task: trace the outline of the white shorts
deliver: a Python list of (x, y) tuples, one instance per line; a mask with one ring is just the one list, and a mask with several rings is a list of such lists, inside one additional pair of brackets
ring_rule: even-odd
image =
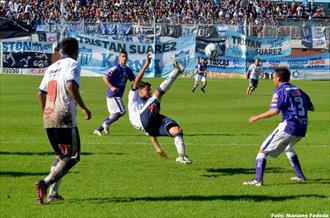
[(205, 75), (200, 74), (196, 74), (195, 77), (195, 81), (196, 85), (199, 81), (203, 81), (201, 82), (205, 83), (206, 79)]
[(124, 114), (126, 112), (124, 104), (121, 97), (109, 97), (105, 98), (107, 99), (107, 105), (108, 111), (110, 114), (119, 113)]
[(278, 126), (266, 139), (263, 143), (260, 148), (261, 149), (263, 150), (265, 154), (269, 155), (275, 158), (285, 151), (289, 151), (297, 142), (303, 138), (303, 137), (294, 136), (289, 134), (284, 131), (286, 124), (287, 123), (283, 122), (278, 125)]

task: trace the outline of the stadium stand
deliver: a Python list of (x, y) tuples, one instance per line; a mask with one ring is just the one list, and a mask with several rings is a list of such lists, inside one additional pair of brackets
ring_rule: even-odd
[(144, 0), (132, 0), (130, 1), (118, 0), (20, 0), (0, 0), (0, 17), (17, 21), (33, 26), (44, 23), (56, 23), (66, 21), (102, 22), (141, 23), (151, 23), (155, 20), (157, 23), (182, 24), (203, 24), (207, 23), (228, 24), (234, 24), (245, 21), (251, 24), (259, 25), (262, 24), (275, 24), (279, 21), (294, 19), (309, 19), (313, 18), (324, 19), (329, 19), (329, 3), (312, 3), (308, 1), (280, 1), (258, 0), (156, 0), (152, 1)]

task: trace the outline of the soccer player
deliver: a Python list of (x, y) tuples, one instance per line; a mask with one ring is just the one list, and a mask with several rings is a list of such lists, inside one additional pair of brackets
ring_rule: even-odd
[(276, 88), (271, 101), (269, 110), (258, 115), (252, 116), (249, 118), (249, 122), (253, 123), (258, 120), (273, 117), (281, 112), (282, 116), (282, 121), (278, 126), (266, 139), (261, 146), (256, 159), (256, 178), (250, 181), (242, 183), (245, 185), (259, 186), (263, 185), (263, 177), (266, 164), (266, 159), (268, 155), (276, 158), (284, 151), (296, 175), (290, 179), (301, 183), (307, 179), (303, 174), (299, 160), (293, 146), (306, 135), (308, 120), (308, 111), (314, 111), (314, 107), (308, 95), (297, 87), (289, 83), (290, 77), (290, 73), (288, 69), (284, 68), (277, 68), (273, 74), (273, 81)]
[(80, 66), (77, 60), (79, 51), (78, 42), (75, 38), (68, 38), (63, 40), (61, 50), (62, 58), (51, 65), (47, 70), (39, 87), (38, 98), (43, 114), (43, 123), (51, 145), (56, 154), (56, 159), (51, 167), (51, 171), (44, 179), (40, 180), (35, 184), (37, 189), (37, 199), (38, 203), (43, 204), (45, 196), (47, 192), (47, 188), (50, 187), (50, 191), (48, 197), (48, 201), (64, 200), (59, 194), (59, 186), (62, 178), (73, 166), (79, 162), (80, 158), (80, 139), (77, 124), (77, 117), (76, 104), (78, 104), (86, 120), (91, 119), (91, 113), (84, 103), (79, 91), (80, 79)]
[(122, 98), (124, 92), (127, 80), (133, 81), (135, 78), (135, 76), (130, 68), (126, 66), (128, 60), (128, 56), (127, 52), (123, 50), (119, 54), (119, 63), (112, 67), (109, 71), (107, 75), (102, 78), (104, 82), (108, 88), (106, 98), (108, 111), (110, 115), (104, 121), (94, 132), (95, 135), (102, 136), (102, 130), (107, 135), (111, 134), (109, 130), (110, 125), (116, 121), (125, 114), (126, 110)]
[(195, 81), (192, 90), (192, 92), (195, 92), (196, 87), (197, 88), (199, 81), (203, 82), (202, 83), (201, 91), (204, 92), (205, 92), (205, 88), (207, 84), (207, 65), (205, 61), (205, 59), (201, 58), (199, 61), (198, 65), (196, 66)]
[(257, 88), (259, 79), (260, 76), (264, 76), (264, 75), (261, 64), (261, 60), (258, 58), (256, 58), (255, 61), (255, 63), (250, 65), (250, 66), (248, 69), (248, 70), (245, 75), (248, 80), (249, 78), (249, 86), (247, 89), (247, 95), (251, 96), (254, 90)]
[(192, 162), (185, 153), (185, 145), (183, 137), (183, 131), (177, 123), (177, 122), (161, 114), (160, 113), (160, 104), (162, 96), (166, 93), (179, 74), (183, 72), (183, 67), (175, 61), (175, 69), (169, 74), (168, 78), (161, 83), (157, 90), (151, 93), (151, 84), (142, 81), (143, 76), (151, 61), (151, 57), (148, 53), (145, 64), (136, 77), (133, 84), (132, 88), (129, 93), (128, 100), (129, 119), (134, 128), (139, 130), (146, 135), (150, 136), (151, 142), (156, 152), (162, 157), (168, 158), (167, 156), (160, 146), (157, 139), (158, 136), (164, 136), (173, 137), (176, 148), (179, 156), (175, 159), (178, 163), (187, 164), (191, 164)]

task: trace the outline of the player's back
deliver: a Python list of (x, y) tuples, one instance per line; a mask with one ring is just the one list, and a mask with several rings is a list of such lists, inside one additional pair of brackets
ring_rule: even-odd
[(79, 88), (80, 78), (80, 66), (78, 62), (73, 59), (69, 57), (64, 58), (59, 60), (54, 63), (48, 68), (42, 81), (39, 87), (40, 90), (47, 93), (47, 98), (44, 113), (44, 124), (45, 128), (76, 127), (76, 105), (74, 99), (68, 95), (66, 88), (67, 82), (74, 82)]
[(299, 88), (289, 83), (283, 83), (277, 93), (282, 102), (281, 110), (283, 118), (287, 123), (287, 130), (294, 135), (304, 136), (307, 130), (308, 120), (308, 110), (313, 106), (308, 95)]

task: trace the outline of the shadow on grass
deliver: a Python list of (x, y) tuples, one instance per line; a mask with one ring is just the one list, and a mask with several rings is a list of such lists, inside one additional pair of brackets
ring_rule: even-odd
[[(6, 177), (4, 176), (13, 177), (19, 177), (36, 176), (45, 176), (49, 174), (49, 172), (20, 172), (10, 171), (6, 171), (4, 172), (0, 171), (0, 178), (1, 176)], [(70, 172), (67, 174), (77, 174), (80, 172)]]
[(70, 200), (70, 203), (76, 203), (78, 204), (82, 202), (86, 202), (98, 204), (103, 203), (120, 203), (143, 202), (143, 201), (150, 202), (156, 202), (187, 201), (249, 201), (258, 202), (271, 201), (280, 202), (290, 200), (295, 200), (301, 198), (328, 198), (323, 195), (316, 195), (310, 194), (312, 195), (298, 195), (280, 196), (258, 195), (228, 195), (206, 196), (195, 195), (181, 196), (167, 196), (159, 197), (155, 196), (155, 197), (150, 196), (144, 197), (122, 197), (124, 198), (116, 197), (93, 198), (81, 199), (76, 199)]
[(234, 136), (257, 136), (257, 134), (239, 134), (223, 133), (185, 133), (185, 136), (189, 137), (200, 136), (231, 136), (229, 137)]
[[(47, 155), (51, 156), (55, 156), (55, 153), (53, 152), (16, 152), (0, 151), (0, 155), (20, 155), (24, 156), (37, 155), (43, 156)], [(85, 156), (90, 155), (100, 154), (111, 155), (123, 155), (126, 153), (118, 152), (105, 152), (97, 153), (85, 152), (81, 152), (81, 155)]]
[(18, 177), (33, 176), (44, 176), (48, 175), (48, 172), (17, 172), (11, 171), (7, 171), (5, 172), (0, 172), (0, 176)]
[[(205, 171), (210, 174), (202, 175), (204, 177), (213, 177), (226, 176), (230, 176), (240, 174), (255, 174), (255, 168), (219, 168), (215, 169), (213, 168), (209, 168)], [(266, 173), (283, 173), (292, 172), (288, 170), (283, 168), (266, 168)]]

